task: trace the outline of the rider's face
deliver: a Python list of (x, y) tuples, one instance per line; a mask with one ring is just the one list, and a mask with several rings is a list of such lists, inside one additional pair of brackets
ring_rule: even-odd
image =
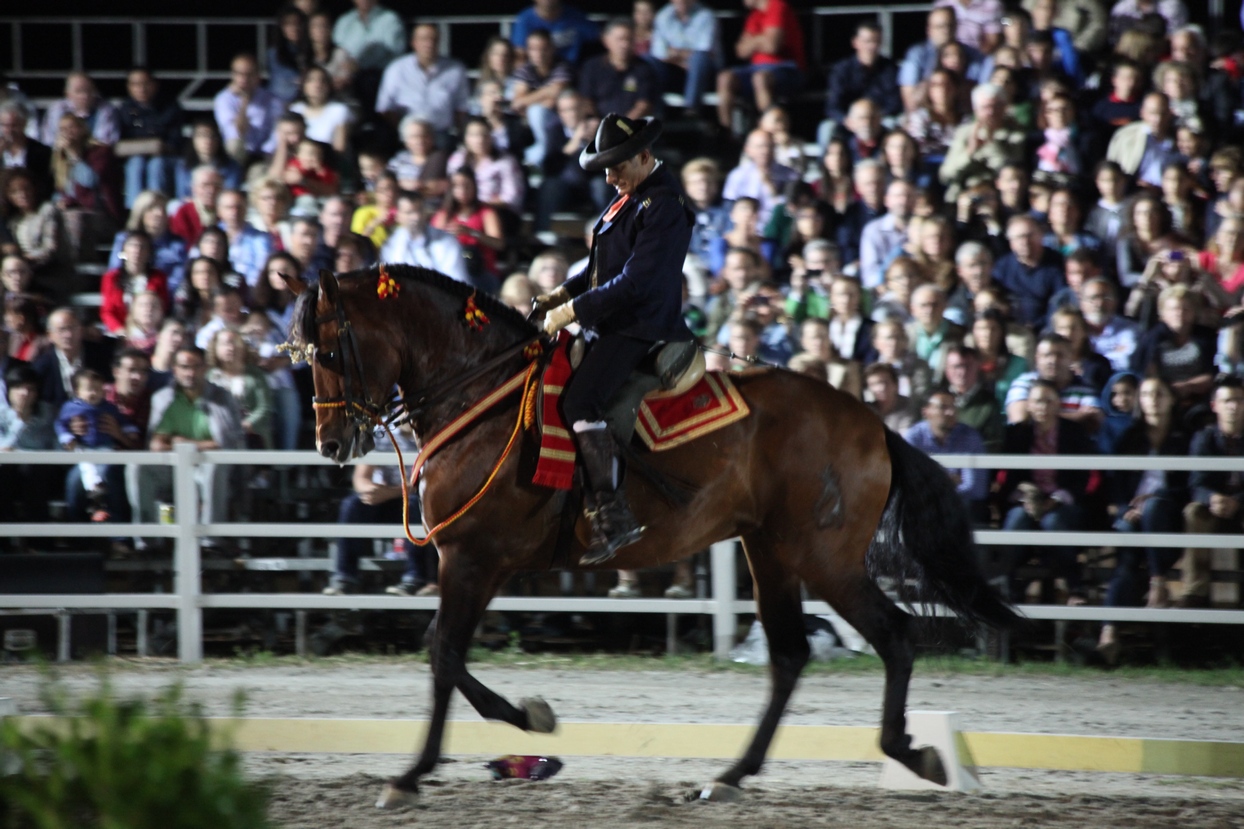
[(648, 173), (648, 166), (651, 159), (651, 154), (645, 150), (638, 155), (619, 164), (606, 168), (606, 182), (614, 187), (620, 196), (631, 194)]

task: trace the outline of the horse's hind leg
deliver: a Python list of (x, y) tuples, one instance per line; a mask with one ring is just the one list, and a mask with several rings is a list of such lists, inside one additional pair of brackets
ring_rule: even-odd
[(914, 657), (910, 630), (912, 619), (889, 599), (864, 571), (862, 561), (857, 572), (808, 580), (810, 585), (822, 595), (846, 621), (854, 627), (874, 648), (884, 663), (886, 675), (880, 742), (882, 751), (921, 777), (942, 786), (947, 780), (944, 766), (934, 747), (912, 748), (911, 738), (906, 732), (906, 704)]
[(781, 566), (768, 543), (756, 532), (745, 537), (744, 543), (753, 577), (758, 613), (768, 640), (771, 684), (770, 698), (749, 747), (738, 761), (704, 790), (702, 797), (713, 800), (732, 799), (738, 795), (738, 787), (743, 777), (757, 774), (760, 770), (776, 730), (801, 673), (809, 658), (809, 650), (802, 613), (801, 582), (797, 575)]

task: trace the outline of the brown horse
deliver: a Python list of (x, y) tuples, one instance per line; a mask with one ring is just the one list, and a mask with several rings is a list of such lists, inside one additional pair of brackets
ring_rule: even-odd
[[(888, 429), (859, 401), (807, 376), (760, 368), (732, 376), (752, 412), (743, 420), (668, 451), (645, 455), (646, 474), (634, 474), (627, 488), (636, 514), (648, 530), (641, 541), (621, 550), (608, 569), (636, 569), (674, 562), (721, 540), (741, 535), (754, 582), (757, 606), (770, 646), (771, 695), (750, 746), (703, 794), (712, 799), (732, 798), (743, 778), (757, 773), (808, 656), (801, 600), (801, 584), (824, 599), (871, 643), (886, 665), (880, 748), (923, 778), (945, 784), (944, 765), (933, 747), (912, 748), (904, 711), (913, 661), (912, 616), (895, 605), (875, 583), (876, 576), (891, 576), (900, 587), (917, 585), (919, 600), (942, 603), (971, 623), (1010, 627), (1020, 618), (991, 592), (978, 571), (970, 522), (945, 470)], [(289, 279), (297, 299), (290, 345), (313, 358), (317, 450), (340, 463), (369, 451), (375, 423), (400, 402), (421, 444), (528, 363), (522, 345), (536, 341), (539, 332), (521, 314), (434, 271), (402, 265), (335, 276), (323, 271), (317, 289)], [(509, 702), (470, 675), (464, 660), (477, 623), (500, 586), (513, 572), (553, 567), (564, 499), (532, 483), (517, 451), (500, 465), (493, 485), (473, 507), (439, 532), (441, 604), (430, 649), (434, 707), (425, 745), (414, 766), (388, 785), (379, 805), (390, 806), (412, 795), (440, 755), (449, 700), (456, 687), (482, 716), (536, 732), (552, 731), (556, 718), (542, 699)], [(424, 523), (430, 528), (455, 513), (482, 489), (515, 428), (520, 396), (515, 392), (500, 401), (426, 461), (420, 483)], [(577, 562), (588, 534), (585, 517), (579, 516), (569, 562)], [(464, 308), (477, 306), (489, 319), (481, 329), (464, 322)], [(685, 483), (689, 494), (679, 500), (659, 480)]]

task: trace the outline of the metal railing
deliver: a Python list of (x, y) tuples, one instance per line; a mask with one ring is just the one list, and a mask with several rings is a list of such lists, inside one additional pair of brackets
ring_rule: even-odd
[[(106, 16), (73, 19), (29, 16), (25, 17), (0, 17), (0, 31), (7, 26), (11, 57), (6, 73), (13, 81), (63, 79), (70, 71), (87, 71), (98, 80), (124, 80), (126, 69), (90, 66), (86, 58), (85, 40), (93, 35), (105, 36), (106, 30), (129, 29), (129, 65), (150, 65), (151, 27), (187, 28), (193, 31), (194, 52), (193, 69), (151, 66), (160, 78), (187, 83), (177, 96), (186, 109), (203, 110), (211, 108), (212, 99), (199, 94), (205, 82), (229, 79), (228, 63), (213, 66), (209, 51), (211, 36), (228, 28), (250, 30), (249, 34), (235, 35), (235, 42), (247, 44), (263, 61), (274, 24), (272, 17), (234, 17), (200, 18)], [(823, 17), (875, 15), (882, 30), (882, 52), (892, 55), (895, 16), (906, 14), (927, 14), (928, 4), (905, 3), (886, 6), (855, 5), (818, 7), (799, 13), (815, 19), (810, 27), (809, 60), (826, 59)], [(69, 65), (61, 69), (31, 68), (25, 47), (31, 27), (62, 27), (67, 30), (70, 48)], [(439, 27), (441, 52), (454, 55), (454, 32), (457, 27), (495, 26), (499, 34), (509, 37), (514, 17), (510, 15), (442, 15), (418, 18), (420, 23), (431, 23)], [(741, 13), (735, 10), (715, 11), (719, 19), (737, 18)], [(476, 55), (456, 55), (471, 68), (477, 63)], [(34, 102), (43, 109), (55, 98), (35, 97)], [(589, 18), (601, 23), (610, 16), (590, 13)]]
[[(179, 659), (195, 663), (203, 658), (203, 611), (213, 609), (251, 609), (312, 611), (377, 610), (436, 610), (440, 599), (356, 595), (330, 596), (308, 593), (203, 593), (200, 539), (207, 537), (250, 538), (394, 538), (394, 525), (347, 525), (332, 523), (198, 523), (198, 493), (194, 475), (197, 464), (323, 466), (331, 463), (313, 452), (247, 451), (198, 452), (192, 444), (180, 444), (171, 452), (16, 452), (3, 457), (7, 463), (62, 465), (85, 462), (173, 466), (174, 524), (0, 524), (0, 531), (12, 537), (66, 537), (107, 538), (121, 534), (174, 540), (174, 591), (170, 593), (0, 595), (0, 610), (170, 610), (176, 612)], [(755, 601), (736, 599), (735, 542), (728, 540), (711, 545), (711, 599), (636, 599), (520, 597), (496, 597), (489, 606), (492, 610), (522, 612), (607, 612), (706, 615), (713, 617), (714, 654), (724, 659), (735, 643), (739, 615), (756, 613)], [(1239, 471), (1244, 464), (1239, 458), (1209, 458), (994, 455), (975, 456), (947, 455), (933, 457), (950, 468), (1148, 470)], [(1024, 605), (1020, 609), (1032, 619), (1097, 621), (1244, 624), (1244, 611)], [(1123, 537), (1111, 532), (1036, 532), (980, 530), (975, 539), (982, 545), (1085, 546), (1117, 546)], [(1128, 535), (1129, 543), (1172, 548), (1195, 547), (1244, 550), (1244, 536), (1237, 534), (1198, 534), (1168, 533)], [(805, 601), (805, 613), (830, 613), (825, 601)]]

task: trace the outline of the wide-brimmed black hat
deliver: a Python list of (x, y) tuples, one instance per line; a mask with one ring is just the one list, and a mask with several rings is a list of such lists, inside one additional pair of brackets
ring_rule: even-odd
[(602, 119), (594, 139), (582, 150), (579, 161), (584, 170), (594, 172), (619, 164), (633, 157), (652, 145), (662, 130), (662, 122), (656, 118), (633, 119), (611, 112)]

